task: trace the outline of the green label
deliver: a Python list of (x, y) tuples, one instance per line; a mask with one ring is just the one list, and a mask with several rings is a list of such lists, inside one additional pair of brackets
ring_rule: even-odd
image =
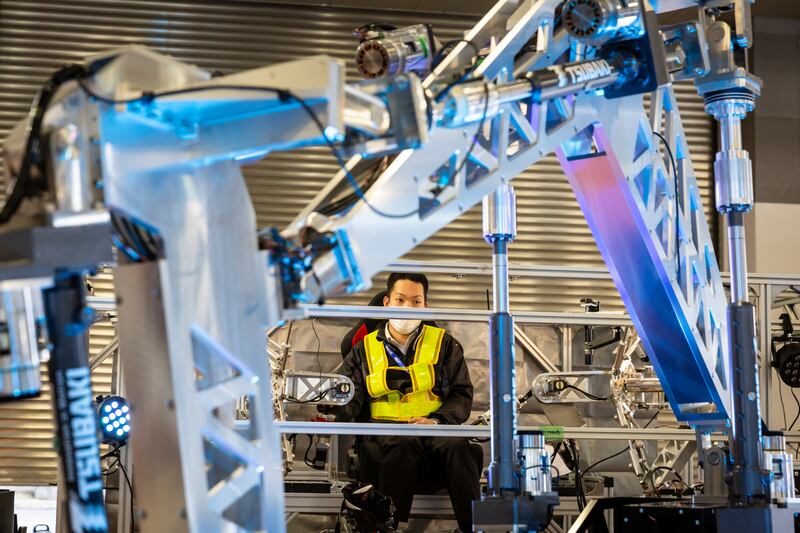
[(422, 37), (418, 37), (418, 41), (422, 49), (423, 53), (423, 57), (427, 58), (428, 56), (429, 58), (429, 53), (428, 46), (426, 40)]
[(540, 426), (539, 429), (543, 433), (545, 440), (563, 440), (564, 436), (564, 431), (563, 426)]

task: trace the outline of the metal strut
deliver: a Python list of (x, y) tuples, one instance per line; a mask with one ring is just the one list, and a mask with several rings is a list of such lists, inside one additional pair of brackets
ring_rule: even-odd
[[(473, 520), (476, 531), (490, 532), (494, 531), (541, 530), (549, 523), (554, 505), (558, 504), (558, 496), (551, 492), (547, 482), (549, 475), (535, 483), (535, 493), (527, 490), (531, 488), (525, 481), (535, 470), (526, 471), (528, 464), (524, 466), (526, 441), (530, 448), (533, 436), (524, 436), (520, 451), (515, 448), (517, 433), (517, 408), (515, 378), (514, 324), (509, 309), (508, 270), (508, 245), (516, 237), (516, 214), (515, 195), (511, 186), (504, 184), (483, 199), (484, 238), (493, 248), (493, 312), (490, 318), (490, 388), (491, 410), (491, 462), (489, 468), (487, 496), (473, 503)], [(539, 434), (540, 448), (544, 446)]]

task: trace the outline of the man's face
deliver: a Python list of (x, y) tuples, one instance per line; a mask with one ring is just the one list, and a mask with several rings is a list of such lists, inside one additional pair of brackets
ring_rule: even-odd
[(389, 295), (384, 298), (384, 306), (401, 307), (408, 307), (423, 308), (427, 307), (427, 303), (425, 299), (424, 288), (422, 284), (410, 280), (402, 279), (395, 282)]

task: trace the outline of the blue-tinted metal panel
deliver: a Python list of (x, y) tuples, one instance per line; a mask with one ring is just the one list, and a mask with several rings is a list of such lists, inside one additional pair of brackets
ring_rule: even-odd
[[(680, 146), (678, 160), (679, 180), (673, 180), (662, 159), (648, 122), (643, 120), (629, 122), (625, 129), (619, 121), (595, 125), (591, 134), (595, 147), (575, 150), (573, 145), (559, 149), (559, 157), (604, 259), (650, 357), (678, 419), (698, 424), (726, 420), (730, 403), (725, 320), (725, 297), (691, 168), (680, 155), (688, 153), (684, 144)], [(675, 144), (682, 144), (680, 124), (670, 124)], [(677, 182), (680, 207), (675, 203)]]

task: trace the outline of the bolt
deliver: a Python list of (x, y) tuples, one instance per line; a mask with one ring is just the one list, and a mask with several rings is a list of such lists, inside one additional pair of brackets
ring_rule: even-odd
[(697, 518), (695, 521), (695, 525), (700, 525), (700, 522)]
[(174, 400), (170, 399), (165, 402), (166, 407), (170, 410), (174, 410), (175, 406)]
[(756, 396), (754, 392), (752, 391), (747, 394), (747, 399), (752, 402), (756, 400)]
[(623, 520), (626, 524), (627, 523), (629, 519), (626, 517), (624, 517)]
[(507, 393), (503, 395), (503, 399), (502, 397), (504, 403), (509, 403), (511, 400), (511, 395)]

